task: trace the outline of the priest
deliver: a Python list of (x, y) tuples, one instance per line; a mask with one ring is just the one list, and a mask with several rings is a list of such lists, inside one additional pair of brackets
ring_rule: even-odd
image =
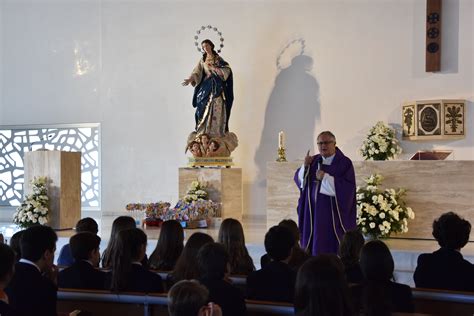
[(317, 140), (319, 154), (311, 157), (308, 150), (304, 163), (296, 172), (294, 178), (297, 185), (300, 190), (300, 196), (297, 209), (301, 239), (301, 246), (313, 255), (324, 253), (337, 253), (340, 242), (345, 232), (356, 227), (356, 186), (354, 169), (351, 160), (343, 154), (341, 150), (336, 146), (336, 138), (332, 132), (324, 131), (318, 135)]

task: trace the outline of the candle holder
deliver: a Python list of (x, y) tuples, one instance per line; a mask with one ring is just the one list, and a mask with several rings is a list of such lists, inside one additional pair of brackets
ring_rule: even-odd
[(285, 148), (283, 147), (279, 147), (278, 150), (278, 158), (275, 160), (278, 162), (287, 162)]

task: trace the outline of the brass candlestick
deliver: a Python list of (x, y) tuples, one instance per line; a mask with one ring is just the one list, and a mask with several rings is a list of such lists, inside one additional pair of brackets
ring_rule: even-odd
[(278, 158), (275, 160), (278, 162), (287, 162), (285, 148), (283, 147), (279, 147), (278, 150)]

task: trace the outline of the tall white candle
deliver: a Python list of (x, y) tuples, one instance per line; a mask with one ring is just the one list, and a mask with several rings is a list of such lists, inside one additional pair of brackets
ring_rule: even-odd
[(284, 133), (285, 132), (281, 131), (279, 133), (279, 148), (284, 148)]

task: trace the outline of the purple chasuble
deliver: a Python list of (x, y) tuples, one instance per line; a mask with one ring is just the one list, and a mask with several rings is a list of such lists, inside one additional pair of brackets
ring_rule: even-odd
[(347, 157), (336, 147), (336, 152), (331, 165), (324, 165), (320, 162), (320, 169), (334, 177), (336, 197), (332, 197), (319, 192), (320, 188), (320, 182), (316, 180), (316, 172), (318, 168), (318, 161), (322, 161), (321, 155), (315, 155), (313, 161), (309, 168), (308, 174), (302, 190), (298, 177), (299, 168), (295, 174), (294, 179), (300, 191), (300, 196), (297, 209), (298, 215), (298, 221), (301, 237), (301, 245), (305, 250), (307, 246), (313, 255), (324, 253), (333, 253), (337, 254), (340, 242), (345, 231), (356, 228), (356, 190), (355, 173), (351, 160)]

